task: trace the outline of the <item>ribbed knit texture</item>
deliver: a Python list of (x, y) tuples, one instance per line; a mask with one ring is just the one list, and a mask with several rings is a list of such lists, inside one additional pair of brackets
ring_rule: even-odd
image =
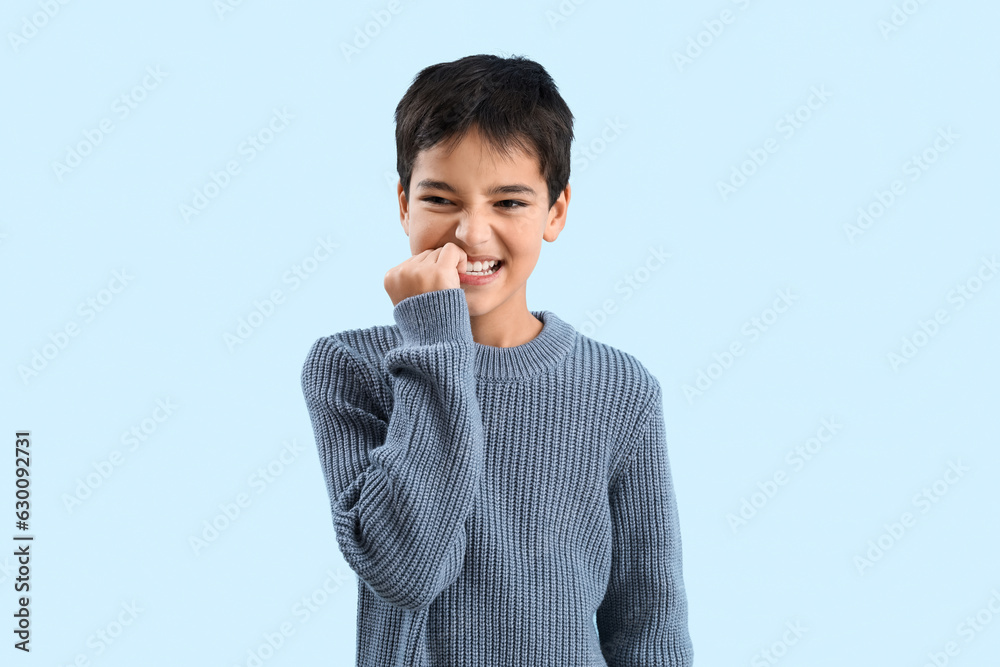
[(464, 290), (454, 287), (408, 297), (394, 306), (395, 324), (348, 330), (316, 340), (304, 363), (301, 380), (329, 496), (336, 537), (344, 558), (358, 576), (357, 665), (363, 667), (691, 666), (693, 660), (682, 571), (681, 539), (665, 439), (660, 384), (635, 357), (581, 334), (550, 311), (531, 311), (544, 323), (541, 333), (529, 342), (505, 349), (474, 342)]

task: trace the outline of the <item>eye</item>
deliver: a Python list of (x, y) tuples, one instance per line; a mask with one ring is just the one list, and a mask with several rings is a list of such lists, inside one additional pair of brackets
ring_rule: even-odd
[(503, 208), (514, 209), (527, 206), (526, 202), (522, 202), (517, 200), (503, 200), (497, 204), (512, 204), (515, 206), (500, 206)]
[[(420, 200), (433, 204), (440, 205), (448, 204), (452, 203), (443, 198), (435, 196), (428, 196), (423, 198)], [(435, 199), (437, 201), (431, 201)]]

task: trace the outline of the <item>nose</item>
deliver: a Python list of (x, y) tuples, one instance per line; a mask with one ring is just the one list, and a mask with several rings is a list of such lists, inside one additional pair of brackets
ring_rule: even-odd
[(486, 216), (478, 215), (471, 211), (465, 210), (460, 213), (455, 231), (455, 237), (461, 241), (467, 248), (474, 248), (479, 246), (490, 239), (491, 234), (489, 221)]

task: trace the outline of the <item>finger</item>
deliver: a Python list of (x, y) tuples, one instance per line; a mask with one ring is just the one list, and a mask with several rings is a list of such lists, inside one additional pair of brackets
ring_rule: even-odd
[(427, 261), (434, 249), (428, 249), (413, 255), (405, 260), (405, 263), (414, 264), (418, 264)]
[(453, 266), (460, 271), (463, 269), (466, 261), (467, 255), (460, 247), (453, 243), (449, 242), (443, 246), (441, 255), (438, 261), (450, 267)]
[(426, 250), (418, 256), (421, 259), (417, 260), (426, 263), (430, 263), (432, 264), (437, 263), (439, 256), (441, 252), (441, 248), (434, 248)]

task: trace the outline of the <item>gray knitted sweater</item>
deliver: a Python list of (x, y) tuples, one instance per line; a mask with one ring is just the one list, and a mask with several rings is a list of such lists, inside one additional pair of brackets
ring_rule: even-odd
[(550, 311), (530, 311), (544, 323), (541, 333), (525, 344), (504, 348), (474, 342), (467, 303), (461, 287), (413, 295), (394, 305), (395, 324), (345, 331), (316, 340), (301, 371), (302, 388), (312, 423), (340, 551), (358, 577), (356, 665), (368, 667), (410, 666), (573, 666), (689, 667), (692, 663), (678, 517), (666, 448), (660, 384), (635, 357), (581, 334)]

